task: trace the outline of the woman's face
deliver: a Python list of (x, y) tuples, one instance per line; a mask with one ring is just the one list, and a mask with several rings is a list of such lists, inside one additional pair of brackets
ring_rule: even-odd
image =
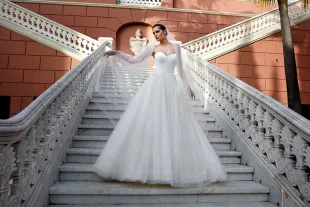
[(161, 29), (159, 26), (157, 26), (153, 28), (153, 34), (154, 36), (157, 41), (162, 41), (165, 37), (166, 39), (166, 31)]

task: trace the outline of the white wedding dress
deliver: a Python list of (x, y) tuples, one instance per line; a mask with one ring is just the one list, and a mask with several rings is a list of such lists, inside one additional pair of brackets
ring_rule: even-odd
[(228, 178), (223, 166), (200, 126), (194, 117), (193, 113), (189, 111), (184, 94), (179, 90), (174, 72), (176, 65), (177, 54), (172, 54), (167, 56), (161, 52), (155, 53), (155, 65), (156, 71), (142, 86), (130, 102), (125, 112), (115, 128), (94, 166), (95, 172), (106, 179), (113, 180), (139, 182), (153, 184), (168, 184), (178, 187), (200, 187), (208, 185), (212, 182), (224, 181)]

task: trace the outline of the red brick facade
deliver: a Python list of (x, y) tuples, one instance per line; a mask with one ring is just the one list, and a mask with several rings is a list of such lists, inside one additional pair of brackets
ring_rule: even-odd
[[(94, 7), (46, 4), (18, 3), (19, 5), (84, 34), (96, 39), (99, 37), (112, 37), (116, 40), (121, 38), (117, 32), (121, 29), (123, 31), (126, 24), (133, 25), (137, 23), (142, 23), (146, 26), (151, 25), (159, 20), (166, 25), (177, 39), (183, 42), (189, 41), (245, 19), (244, 17), (238, 17), (189, 13), (184, 13), (139, 9)], [(24, 109), (27, 105), (31, 103), (34, 97), (38, 96), (73, 67), (78, 63), (78, 61), (50, 48), (4, 28), (0, 28), (0, 96), (11, 96), (11, 106), (10, 115), (14, 115)], [(167, 5), (171, 4), (171, 1), (166, 1)], [(133, 29), (132, 35), (135, 33)]]
[[(218, 30), (246, 19), (245, 17), (240, 17), (210, 14), (202, 14), (187, 12), (176, 12), (161, 10), (100, 7), (44, 4), (18, 3), (18, 4), (50, 19), (96, 39), (100, 37), (113, 37), (118, 49), (129, 52), (124, 45), (128, 43), (128, 35), (133, 34), (140, 23), (144, 35), (151, 39), (150, 26), (159, 20), (168, 27), (177, 40), (187, 42)], [(32, 102), (33, 98), (39, 95), (78, 63), (78, 61), (50, 48), (4, 28), (0, 28), (0, 96), (11, 96), (11, 116), (19, 112)], [(278, 100), (286, 105), (286, 91), (281, 40), (278, 34), (213, 60), (221, 68)], [(308, 43), (303, 42), (309, 42), (308, 33), (309, 23), (304, 23), (295, 28), (294, 35), (300, 80), (301, 95), (303, 103), (310, 103), (310, 70), (306, 61), (309, 54)], [(162, 7), (170, 7), (180, 1), (165, 0)], [(99, 0), (103, 1), (109, 1), (114, 4), (116, 0)], [(118, 43), (123, 42), (121, 47)]]
[[(287, 105), (287, 100), (285, 74), (281, 33), (278, 33), (263, 40), (259, 41), (210, 61), (232, 75), (239, 78), (254, 87), (284, 104)], [(301, 98), (303, 104), (310, 104), (310, 24), (310, 20), (294, 27), (292, 32), (296, 57), (297, 68)]]
[(39, 14), (93, 38), (97, 39), (99, 37), (112, 37), (116, 39), (118, 29), (124, 25), (128, 24), (143, 23), (151, 25), (159, 21), (165, 24), (178, 40), (185, 42), (189, 41), (236, 23), (246, 19), (245, 17), (241, 17), (220, 15), (213, 15), (184, 12), (174, 12), (154, 10), (119, 8), (97, 7), (77, 6), (61, 5), (43, 4), (17, 3), (20, 5)]
[(38, 96), (60, 78), (69, 70), (75, 66), (79, 61), (39, 43), (18, 34), (2, 27), (0, 27), (0, 96), (11, 96), (11, 108), (10, 112), (11, 116), (14, 115), (22, 110), (33, 101), (34, 97)]

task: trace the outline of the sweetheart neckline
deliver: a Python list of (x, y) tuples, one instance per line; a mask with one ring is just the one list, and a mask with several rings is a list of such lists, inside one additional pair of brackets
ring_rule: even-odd
[(155, 55), (158, 53), (161, 53), (167, 57), (171, 56), (172, 55), (176, 55), (176, 53), (172, 53), (168, 55), (167, 55), (164, 53), (160, 51), (158, 52), (156, 52)]

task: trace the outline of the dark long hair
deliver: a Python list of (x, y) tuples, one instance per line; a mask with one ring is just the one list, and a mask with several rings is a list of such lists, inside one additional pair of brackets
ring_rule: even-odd
[(157, 23), (153, 25), (152, 28), (153, 29), (155, 27), (159, 27), (161, 30), (166, 31), (166, 36), (167, 34), (167, 30), (165, 26), (165, 25), (158, 23)]

